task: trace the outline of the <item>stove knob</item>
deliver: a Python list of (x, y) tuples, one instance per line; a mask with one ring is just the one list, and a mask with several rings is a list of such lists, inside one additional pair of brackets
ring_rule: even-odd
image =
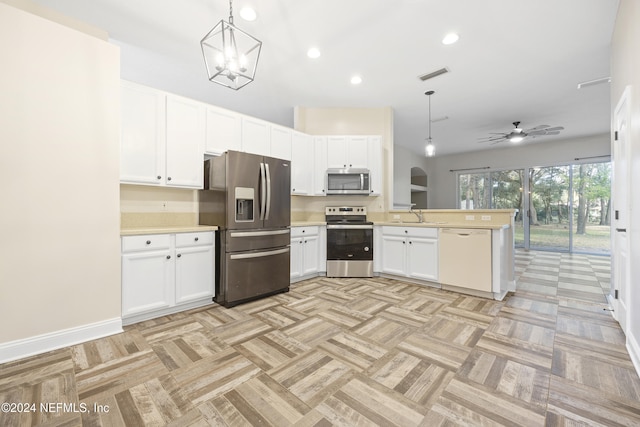
[(364, 249), (367, 253), (369, 251), (369, 247), (365, 247)]

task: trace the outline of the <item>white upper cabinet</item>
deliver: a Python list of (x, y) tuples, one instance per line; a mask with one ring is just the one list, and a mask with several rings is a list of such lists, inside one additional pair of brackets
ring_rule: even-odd
[(346, 153), (347, 167), (352, 168), (369, 168), (369, 158), (368, 156), (369, 144), (367, 136), (349, 136), (347, 138)]
[(168, 95), (166, 109), (166, 148), (167, 152), (166, 163), (167, 185), (192, 188), (203, 188), (203, 156), (205, 136), (205, 108), (204, 104), (184, 98)]
[(292, 137), (293, 131), (290, 129), (282, 126), (270, 125), (270, 156), (281, 159), (290, 160), (292, 159)]
[(313, 151), (313, 138), (309, 135), (295, 131), (293, 133), (293, 140), (291, 150), (291, 166), (292, 170), (291, 181), (291, 194), (300, 195), (308, 195), (312, 194), (313, 175), (311, 172), (314, 166)]
[(365, 136), (327, 136), (327, 168), (368, 168), (368, 138)]
[(206, 113), (206, 137), (205, 154), (218, 155), (228, 150), (241, 151), (242, 147), (241, 132), (241, 116), (237, 113), (208, 105)]
[(121, 91), (121, 181), (127, 183), (162, 185), (165, 181), (165, 119), (165, 96), (162, 92), (127, 82), (122, 82)]
[(126, 183), (195, 188), (203, 188), (203, 155), (205, 136), (205, 105), (188, 99), (166, 94), (161, 91), (128, 82), (122, 82), (121, 89), (122, 94), (121, 157), (121, 182)]
[(271, 151), (270, 148), (270, 128), (269, 123), (261, 120), (245, 116), (242, 116), (242, 151), (250, 153), (269, 156)]
[(329, 136), (326, 138), (327, 162), (327, 168), (345, 168), (349, 166), (347, 166), (346, 152), (347, 136)]
[(370, 136), (368, 139), (368, 168), (370, 171), (370, 178), (371, 194), (375, 196), (381, 195), (383, 192), (383, 177), (382, 154), (381, 136)]
[(326, 180), (327, 158), (327, 137), (317, 136), (313, 138), (313, 147), (314, 151), (313, 158), (313, 190), (312, 194), (318, 196), (326, 196)]

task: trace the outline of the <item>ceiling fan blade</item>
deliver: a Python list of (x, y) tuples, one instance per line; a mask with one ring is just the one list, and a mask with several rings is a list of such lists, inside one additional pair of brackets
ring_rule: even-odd
[(537, 131), (528, 132), (527, 135), (530, 136), (537, 136), (544, 135), (548, 133), (546, 130), (535, 130)]
[(554, 127), (546, 129), (544, 129), (548, 132), (553, 131), (557, 131), (564, 130), (564, 127), (560, 126), (556, 126), (558, 127)]
[(551, 127), (548, 125), (539, 125), (532, 128), (525, 130), (526, 133), (528, 133), (532, 131), (535, 131)]
[(496, 141), (490, 144), (490, 145), (494, 145), (499, 143), (503, 141), (501, 140), (497, 140), (499, 141)]
[(545, 136), (546, 135), (557, 135), (561, 132), (559, 131), (553, 131), (551, 132), (546, 132)]
[(497, 141), (499, 142), (506, 139), (506, 137), (502, 136), (498, 137), (492, 137), (485, 139), (476, 141), (479, 143), (483, 143)]

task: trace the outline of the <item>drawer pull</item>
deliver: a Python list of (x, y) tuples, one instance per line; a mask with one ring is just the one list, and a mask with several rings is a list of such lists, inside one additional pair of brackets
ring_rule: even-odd
[(148, 240), (146, 242), (147, 245), (151, 244), (151, 242), (152, 241)]
[(166, 259), (171, 259), (171, 257), (172, 256), (168, 255), (167, 254)]
[(197, 242), (199, 240), (198, 236), (197, 238), (196, 236), (194, 240)]
[(177, 254), (177, 257), (180, 258), (181, 256), (181, 254)]

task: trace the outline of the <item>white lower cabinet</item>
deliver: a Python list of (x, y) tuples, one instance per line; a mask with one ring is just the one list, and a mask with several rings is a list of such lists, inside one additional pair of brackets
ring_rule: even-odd
[(382, 255), (381, 272), (388, 274), (413, 278), (421, 280), (438, 281), (438, 228), (383, 226), (381, 239)]
[(290, 279), (292, 283), (306, 278), (317, 276), (322, 271), (326, 271), (326, 267), (323, 269), (322, 261), (324, 251), (322, 251), (322, 234), (319, 226), (308, 226), (304, 227), (292, 227), (291, 230), (290, 264)]
[(214, 232), (203, 232), (126, 236), (122, 238), (122, 316), (124, 325), (211, 303), (214, 293)]

